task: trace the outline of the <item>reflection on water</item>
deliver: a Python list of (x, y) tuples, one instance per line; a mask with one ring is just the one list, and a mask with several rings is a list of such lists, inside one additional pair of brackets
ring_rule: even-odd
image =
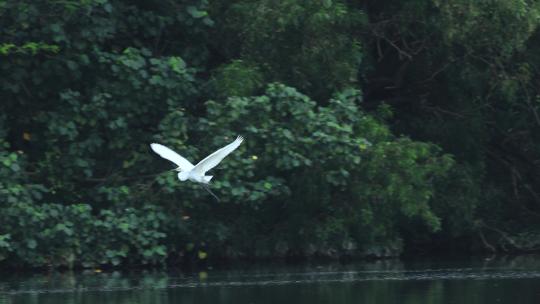
[(197, 273), (178, 273), (158, 271), (95, 273), (90, 271), (81, 273), (56, 273), (28, 275), (11, 275), (3, 274), (0, 278), (0, 304), (9, 303), (225, 303), (438, 303), (517, 303), (540, 303), (540, 256), (522, 256), (513, 258), (477, 259), (466, 261), (427, 261), (408, 263), (392, 260), (342, 265), (338, 264), (299, 266), (271, 265), (223, 270), (213, 270)]

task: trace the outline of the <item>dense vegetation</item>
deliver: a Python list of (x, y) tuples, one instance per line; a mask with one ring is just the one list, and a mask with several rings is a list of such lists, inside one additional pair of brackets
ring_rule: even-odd
[[(134, 1), (119, 0), (0, 0), (0, 266), (81, 266), (180, 263), (208, 258), (255, 258), (301, 256), (386, 256), (417, 251), (530, 251), (540, 247), (540, 37), (540, 0), (472, 1), (414, 0), (410, 1), (196, 0)], [(220, 204), (194, 183), (179, 183), (168, 162), (149, 151), (149, 142), (161, 142), (194, 161), (243, 134), (247, 141), (215, 170), (213, 189), (221, 199)]]

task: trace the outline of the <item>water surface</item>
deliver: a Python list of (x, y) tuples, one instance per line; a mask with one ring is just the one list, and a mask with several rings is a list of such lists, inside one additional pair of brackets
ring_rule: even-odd
[(427, 260), (408, 262), (396, 260), (343, 264), (334, 263), (301, 265), (268, 264), (253, 266), (236, 266), (225, 269), (188, 273), (169, 271), (98, 272), (90, 271), (80, 272), (28, 274), (3, 274), (0, 278), (0, 304), (11, 303), (252, 303), (294, 303), (298, 304), (327, 303), (502, 303), (540, 303), (540, 256), (529, 256), (443, 260)]

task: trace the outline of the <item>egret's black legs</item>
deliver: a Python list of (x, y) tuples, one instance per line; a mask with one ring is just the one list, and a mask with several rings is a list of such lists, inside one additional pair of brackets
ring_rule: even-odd
[(220, 202), (220, 200), (210, 189), (208, 185), (209, 184), (201, 183), (202, 187), (207, 191), (219, 202)]

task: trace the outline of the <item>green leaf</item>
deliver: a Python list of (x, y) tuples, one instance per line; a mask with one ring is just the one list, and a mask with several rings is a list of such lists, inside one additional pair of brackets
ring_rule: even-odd
[(12, 163), (10, 167), (14, 172), (18, 172), (20, 169), (20, 167), (18, 163)]
[(202, 11), (197, 8), (198, 7), (192, 6), (188, 6), (187, 8), (187, 12), (194, 18), (201, 18), (206, 16), (209, 14), (205, 11)]
[(198, 253), (198, 255), (197, 255), (200, 260), (203, 260), (207, 258), (208, 254), (205, 252), (201, 250), (199, 250)]
[(105, 3), (103, 7), (104, 9), (107, 13), (111, 13), (113, 11), (113, 7), (110, 3), (106, 2), (108, 3)]
[(62, 30), (61, 25), (57, 23), (54, 23), (50, 25), (51, 32), (52, 31), (57, 33), (60, 32)]
[(26, 241), (26, 244), (29, 249), (35, 249), (37, 247), (37, 243), (34, 239), (30, 239)]

